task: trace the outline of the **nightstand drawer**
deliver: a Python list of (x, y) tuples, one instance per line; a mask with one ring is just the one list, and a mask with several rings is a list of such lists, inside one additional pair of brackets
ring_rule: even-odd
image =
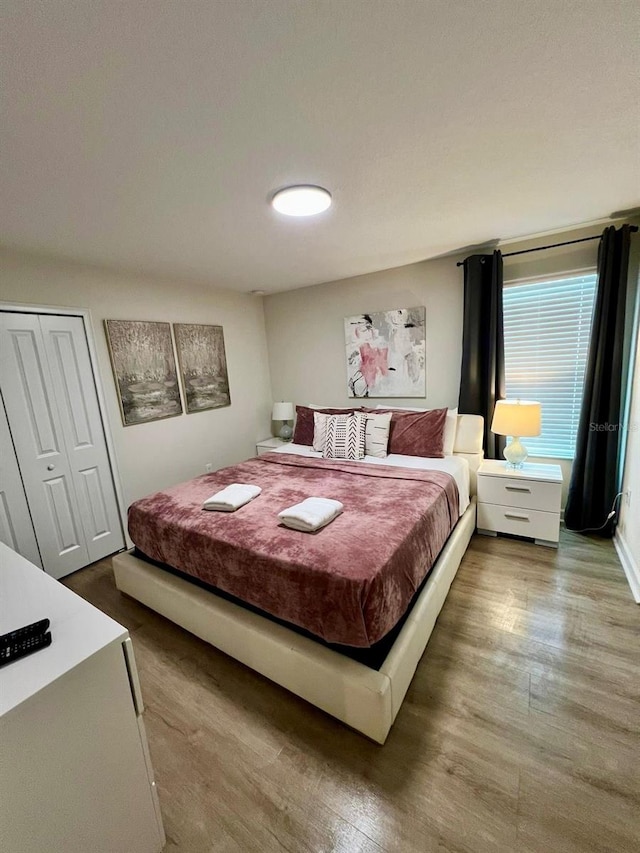
[(519, 535), (547, 541), (557, 542), (559, 538), (559, 525), (560, 517), (559, 512), (548, 512), (497, 505), (479, 502), (477, 506), (477, 527), (481, 530)]
[(257, 456), (273, 452), (285, 444), (283, 440), (277, 437), (270, 437), (257, 442), (256, 447), (256, 452)]
[(561, 484), (537, 481), (505, 476), (500, 477), (480, 475), (477, 482), (478, 501), (483, 503), (536, 510), (552, 513), (560, 512), (561, 498)]

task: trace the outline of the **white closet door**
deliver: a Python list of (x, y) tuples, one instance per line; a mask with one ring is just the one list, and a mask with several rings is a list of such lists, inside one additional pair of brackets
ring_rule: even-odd
[(42, 568), (40, 557), (27, 502), (2, 399), (0, 397), (0, 540), (34, 564)]
[(119, 516), (118, 508), (87, 344), (83, 320), (79, 317), (52, 315), (40, 315), (40, 323), (52, 381), (53, 395), (56, 401), (76, 492), (90, 561), (94, 562), (123, 548), (125, 544)]
[(0, 313), (0, 381), (7, 414), (44, 567), (48, 574), (58, 578), (86, 565), (90, 562), (81, 523), (78, 504), (47, 364), (38, 314)]

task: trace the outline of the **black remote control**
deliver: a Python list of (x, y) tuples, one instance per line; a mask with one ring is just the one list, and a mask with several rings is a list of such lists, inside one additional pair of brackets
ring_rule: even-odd
[(24, 640), (40, 635), (44, 635), (50, 625), (50, 619), (43, 619), (41, 620), (0, 636), (0, 649), (10, 645), (14, 645)]
[(12, 644), (0, 647), (0, 667), (32, 653), (42, 648), (48, 647), (51, 643), (51, 632), (47, 632), (29, 637)]

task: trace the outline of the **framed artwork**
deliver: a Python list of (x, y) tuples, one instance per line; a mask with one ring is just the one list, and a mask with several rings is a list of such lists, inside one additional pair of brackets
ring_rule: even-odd
[(174, 324), (174, 331), (187, 414), (230, 405), (230, 393), (223, 333), (223, 327), (216, 325), (186, 324)]
[(352, 316), (344, 319), (347, 372), (348, 397), (401, 398), (426, 397), (426, 375), (425, 360), (426, 340), (425, 331), (426, 307), (414, 307)]
[(172, 341), (170, 324), (163, 322), (105, 320), (106, 333), (116, 385), (118, 390), (122, 419), (125, 426), (138, 424), (183, 414)]

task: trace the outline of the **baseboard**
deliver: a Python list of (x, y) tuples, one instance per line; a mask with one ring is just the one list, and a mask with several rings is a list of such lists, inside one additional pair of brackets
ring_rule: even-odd
[(617, 529), (613, 539), (613, 543), (624, 571), (633, 596), (636, 603), (640, 604), (640, 569), (636, 563), (626, 542)]

